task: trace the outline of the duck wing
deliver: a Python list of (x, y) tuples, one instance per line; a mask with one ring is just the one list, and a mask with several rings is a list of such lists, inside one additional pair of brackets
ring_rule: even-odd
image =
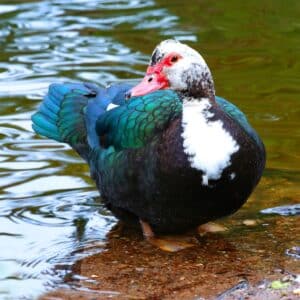
[(44, 98), (37, 112), (32, 116), (33, 130), (39, 134), (55, 140), (61, 142), (67, 143), (81, 155), (86, 160), (91, 149), (95, 147), (99, 146), (99, 138), (95, 130), (97, 118), (106, 113), (109, 105), (116, 105), (120, 106), (125, 104), (125, 92), (133, 86), (125, 83), (120, 84), (116, 84), (108, 88), (102, 88), (94, 84), (86, 83), (56, 83), (49, 86), (48, 92)]
[(161, 90), (142, 96), (132, 98), (124, 105), (115, 108), (101, 115), (96, 122), (96, 131), (99, 137), (103, 137), (105, 147), (113, 146), (116, 151), (139, 148), (144, 146), (156, 135), (161, 133), (169, 124), (172, 120), (180, 115), (182, 111), (182, 103), (176, 92), (169, 90)]
[(237, 106), (223, 98), (218, 96), (216, 96), (216, 101), (217, 103), (225, 113), (238, 123), (244, 130), (256, 143), (261, 149), (264, 149), (263, 143), (257, 133), (252, 127), (248, 121), (246, 116), (245, 115)]

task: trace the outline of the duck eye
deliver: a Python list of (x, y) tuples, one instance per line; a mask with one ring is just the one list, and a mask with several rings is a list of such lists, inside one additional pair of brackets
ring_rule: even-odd
[(174, 55), (176, 56), (172, 56), (171, 61), (173, 63), (177, 62), (178, 60), (178, 56)]

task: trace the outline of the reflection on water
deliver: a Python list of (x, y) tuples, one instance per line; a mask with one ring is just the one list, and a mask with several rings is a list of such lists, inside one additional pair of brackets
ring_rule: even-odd
[[(245, 208), (246, 218), (267, 207), (294, 204), (299, 200), (299, 108), (297, 104), (299, 93), (299, 25), (297, 15), (288, 8), (272, 5), (273, 19), (259, 11), (258, 17), (259, 23), (254, 26), (251, 15), (257, 14), (257, 6), (250, 6), (242, 10), (221, 3), (208, 1), (192, 1), (183, 9), (182, 1), (112, 0), (77, 0), (31, 1), (14, 0), (3, 2), (0, 6), (0, 101), (0, 262), (0, 298), (13, 299), (23, 296), (31, 297), (43, 291), (45, 287), (55, 286), (68, 270), (69, 265), (83, 254), (81, 249), (91, 249), (84, 254), (102, 250), (105, 235), (116, 221), (103, 207), (94, 186), (89, 177), (87, 166), (67, 146), (36, 136), (31, 129), (30, 116), (35, 110), (49, 84), (56, 81), (92, 81), (102, 85), (120, 79), (133, 79), (141, 76), (154, 45), (160, 40), (171, 37), (187, 41), (202, 51), (215, 75), (218, 94), (235, 100), (249, 116), (265, 141), (269, 155), (268, 166), (264, 181), (253, 197), (259, 203)], [(278, 29), (278, 17), (281, 23)], [(60, 266), (54, 270), (53, 265)]]

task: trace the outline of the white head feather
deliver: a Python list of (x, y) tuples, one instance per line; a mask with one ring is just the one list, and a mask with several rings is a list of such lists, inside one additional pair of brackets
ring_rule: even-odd
[[(155, 49), (152, 55), (150, 63), (151, 65), (155, 65), (159, 62), (170, 53), (177, 53), (182, 57), (178, 61), (171, 66), (166, 66), (163, 71), (167, 78), (168, 79), (170, 88), (179, 91), (185, 91), (194, 88), (203, 89), (210, 89), (209, 94), (210, 96), (214, 96), (214, 89), (212, 76), (208, 66), (202, 56), (197, 51), (190, 47), (178, 41), (169, 39), (161, 42)], [(200, 95), (202, 97), (206, 95)]]

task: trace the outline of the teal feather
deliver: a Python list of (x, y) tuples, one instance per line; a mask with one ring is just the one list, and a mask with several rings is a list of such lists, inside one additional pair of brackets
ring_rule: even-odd
[(176, 92), (169, 90), (164, 90), (162, 91), (158, 91), (139, 97), (132, 98), (128, 103), (109, 111), (98, 118), (96, 125), (96, 130), (99, 136), (105, 135), (107, 144), (114, 146), (116, 150), (138, 148), (143, 146), (168, 124), (173, 119), (180, 115), (182, 108), (182, 103)]
[(35, 123), (32, 126), (35, 132), (41, 135), (46, 136), (49, 138), (54, 139), (54, 140), (62, 142), (61, 138), (59, 133), (55, 131), (51, 131), (47, 129), (43, 124), (42, 127), (41, 127)]
[[(93, 84), (77, 83), (68, 83), (64, 84), (50, 84), (48, 93), (44, 98), (42, 103), (37, 113), (32, 116), (33, 125), (33, 129), (38, 133), (52, 139), (70, 144), (80, 155), (87, 159), (90, 152), (97, 146), (100, 151), (99, 137), (96, 132), (95, 125), (97, 118), (102, 114), (106, 114), (107, 106), (111, 103), (118, 105), (125, 104), (124, 94), (131, 86), (124, 84), (115, 85), (106, 89), (102, 89)], [(115, 147), (111, 146), (109, 152), (106, 148), (102, 156), (111, 155), (114, 148)]]
[(84, 115), (84, 108), (88, 103), (88, 97), (84, 96), (91, 92), (82, 84), (51, 84), (48, 93), (45, 97), (37, 113), (32, 116), (33, 128), (37, 133), (62, 142), (68, 143), (76, 148), (76, 144), (87, 144), (86, 137), (86, 133)]
[(47, 105), (44, 104), (46, 103), (42, 103), (42, 104), (39, 108), (39, 112), (43, 114), (52, 120), (55, 121), (57, 120), (57, 113), (53, 112)]
[(35, 124), (41, 128), (43, 128), (51, 132), (57, 132), (58, 130), (57, 126), (53, 123), (53, 120), (52, 120), (46, 115), (39, 112), (37, 112), (32, 118), (32, 120)]
[(59, 105), (54, 102), (46, 96), (44, 102), (43, 100), (43, 105), (47, 107), (47, 109), (54, 113), (55, 114), (57, 114), (60, 108)]

